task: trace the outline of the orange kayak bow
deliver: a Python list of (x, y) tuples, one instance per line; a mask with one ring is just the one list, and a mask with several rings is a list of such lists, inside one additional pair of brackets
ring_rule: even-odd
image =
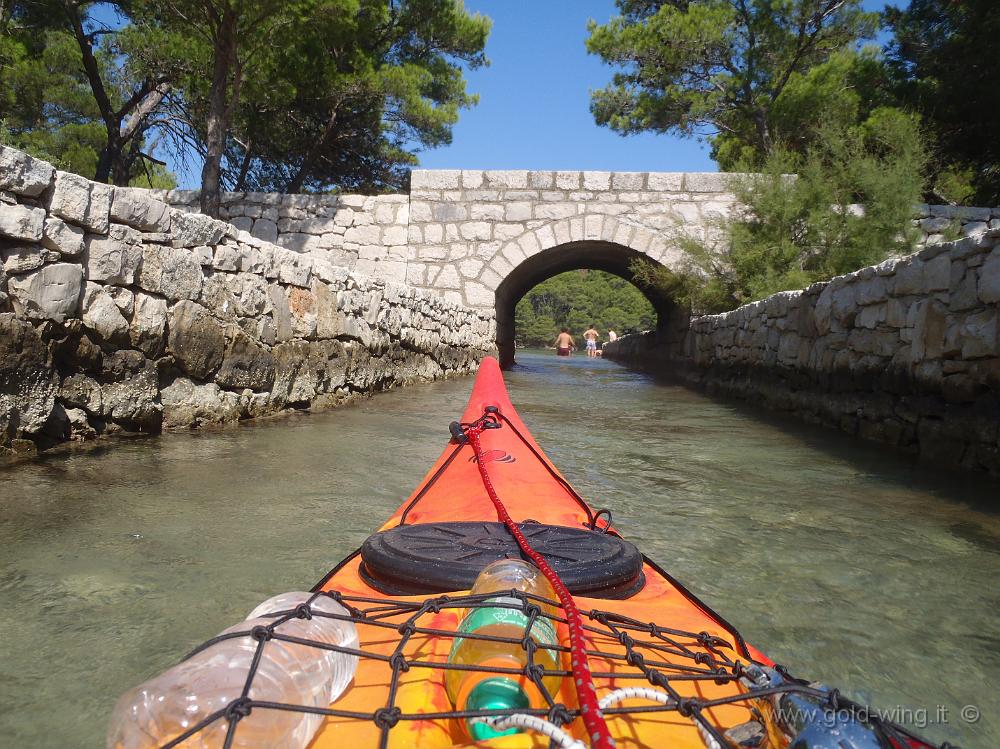
[[(349, 747), (448, 747), (452, 746), (547, 747), (550, 739), (532, 730), (472, 745), (444, 688), (448, 658), (472, 580), (488, 562), (520, 553), (498, 516), (480, 473), (478, 453), (498, 496), (521, 531), (565, 581), (584, 620), (587, 655), (598, 696), (618, 695), (604, 713), (611, 734), (622, 747), (783, 747), (812, 725), (781, 716), (782, 707), (823, 709), (855, 704), (791, 677), (743, 639), (737, 630), (618, 534), (605, 512), (596, 512), (577, 493), (537, 445), (511, 403), (497, 361), (487, 358), (482, 364), (461, 422), (452, 425), (452, 439), (414, 493), (359, 550), (343, 561), (313, 589), (344, 602), (357, 624), (362, 654), (351, 686), (332, 706), (313, 742), (314, 749)], [(557, 692), (529, 710), (586, 743), (579, 701), (568, 677)], [(929, 746), (900, 727), (848, 719), (839, 727), (857, 739), (858, 748)], [(660, 693), (660, 702), (639, 692), (620, 692), (632, 686)], [(476, 452), (465, 437), (474, 425), (480, 437)], [(559, 619), (557, 630), (565, 644), (566, 619)], [(537, 669), (517, 678), (539, 678)]]

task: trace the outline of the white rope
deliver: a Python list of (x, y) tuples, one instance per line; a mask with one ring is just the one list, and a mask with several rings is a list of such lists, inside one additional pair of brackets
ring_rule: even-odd
[(484, 723), (497, 730), (505, 730), (511, 728), (531, 729), (539, 732), (555, 742), (562, 749), (587, 749), (585, 744), (575, 739), (569, 734), (554, 724), (540, 717), (517, 713), (507, 716), (495, 716), (474, 718), (471, 722)]
[[(645, 687), (628, 687), (616, 690), (605, 695), (599, 702), (599, 707), (603, 710), (628, 699), (645, 699), (667, 705), (674, 705), (674, 698), (664, 691)], [(708, 749), (724, 749), (719, 743), (705, 728), (700, 721), (694, 720), (700, 735)]]
[(670, 695), (663, 691), (647, 687), (628, 687), (616, 690), (605, 695), (599, 702), (599, 706), (602, 710), (622, 702), (627, 699), (643, 699), (660, 703), (666, 705), (672, 704), (674, 700)]

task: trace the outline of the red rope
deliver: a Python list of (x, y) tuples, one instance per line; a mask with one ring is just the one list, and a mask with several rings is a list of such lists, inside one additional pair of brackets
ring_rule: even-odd
[(488, 462), (483, 459), (479, 437), (485, 426), (485, 422), (480, 422), (466, 429), (465, 433), (474, 451), (479, 471), (485, 488), (496, 509), (498, 517), (514, 537), (525, 554), (530, 558), (552, 585), (562, 605), (568, 620), (570, 637), (571, 665), (575, 689), (592, 749), (611, 749), (615, 744), (599, 707), (596, 691), (586, 655), (583, 621), (572, 596), (558, 575), (548, 564), (542, 555), (532, 548), (518, 526), (511, 518), (493, 486), (486, 467)]

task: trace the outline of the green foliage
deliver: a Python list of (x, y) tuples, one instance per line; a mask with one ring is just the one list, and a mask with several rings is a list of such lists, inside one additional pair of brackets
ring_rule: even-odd
[(5, 119), (8, 143), (65, 169), (100, 180), (126, 184), (155, 172), (165, 177), (162, 166), (144, 155), (150, 118), (154, 116), (162, 94), (152, 92), (163, 78), (138, 64), (151, 48), (149, 35), (132, 26), (117, 27), (95, 19), (95, 11), (108, 16), (113, 8), (121, 9), (124, 5), (88, 1), (65, 3), (54, 0), (20, 0), (0, 4), (0, 111)]
[[(461, 110), (474, 105), (478, 98), (467, 93), (461, 66), (473, 69), (487, 63), (483, 51), (490, 26), (489, 19), (468, 12), (456, 0), (302, 0), (262, 3), (243, 0), (186, 0), (168, 4), (147, 0), (144, 12), (161, 27), (186, 32), (192, 42), (184, 54), (189, 70), (179, 81), (191, 140), (210, 148), (210, 124), (227, 116), (220, 179), (225, 186), (240, 190), (320, 191), (333, 188), (374, 191), (401, 187), (420, 150), (449, 143)], [(181, 10), (214, 4), (233, 8), (237, 16), (236, 50), (222, 97), (214, 100), (213, 70), (223, 51), (209, 16)]]
[[(687, 135), (708, 134), (720, 163), (762, 162), (773, 148), (816, 114), (817, 101), (801, 95), (803, 88), (825, 88), (824, 80), (802, 81), (801, 77), (875, 31), (878, 16), (862, 11), (860, 0), (693, 0), (684, 3), (672, 0), (616, 0), (622, 14), (603, 26), (590, 22), (587, 49), (618, 69), (609, 87), (593, 92), (591, 108), (597, 122), (624, 134), (649, 130)], [(800, 89), (779, 104), (790, 84)]]
[(730, 180), (733, 193), (749, 210), (721, 224), (721, 242), (710, 246), (682, 236), (677, 239), (692, 261), (680, 275), (647, 265), (634, 270), (638, 282), (654, 285), (700, 312), (716, 312), (848, 272), (910, 250), (913, 239), (902, 227), (909, 227), (913, 207), (922, 193), (926, 152), (916, 119), (892, 108), (878, 108), (862, 124), (850, 125), (832, 120), (818, 127), (815, 139), (803, 155), (779, 146), (773, 150), (758, 176), (734, 175)]
[(936, 161), (932, 176), (934, 189), (943, 198), (957, 202), (973, 201), (982, 205), (1000, 205), (1000, 145), (996, 121), (1000, 106), (1000, 16), (996, 0), (912, 0), (905, 10), (892, 7), (885, 9), (884, 18), (894, 37), (888, 46), (888, 56), (900, 101), (920, 114), (932, 138)]
[(656, 314), (651, 304), (633, 284), (615, 275), (601, 271), (581, 270), (559, 274), (535, 286), (518, 302), (515, 312), (515, 335), (519, 344), (529, 346), (551, 346), (561, 327), (568, 327), (573, 335), (578, 337), (593, 323), (605, 338), (609, 328), (620, 334), (627, 331), (650, 329), (655, 326)]

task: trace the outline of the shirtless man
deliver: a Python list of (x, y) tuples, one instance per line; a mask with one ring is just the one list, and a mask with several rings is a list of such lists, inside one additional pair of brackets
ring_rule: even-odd
[(573, 347), (575, 347), (575, 343), (567, 328), (563, 327), (555, 340), (555, 344), (558, 356), (570, 356)]
[(583, 335), (586, 340), (586, 348), (588, 358), (595, 358), (597, 355), (597, 339), (599, 338), (599, 334), (592, 323), (589, 329), (585, 331)]

